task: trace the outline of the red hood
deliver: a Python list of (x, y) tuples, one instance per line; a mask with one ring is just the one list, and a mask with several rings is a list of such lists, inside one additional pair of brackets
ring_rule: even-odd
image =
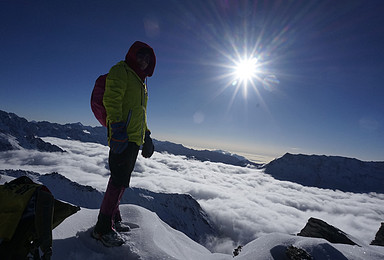
[[(129, 67), (133, 69), (140, 78), (144, 81), (146, 77), (151, 77), (153, 74), (156, 63), (156, 57), (153, 50), (150, 46), (145, 43), (138, 41), (136, 41), (130, 48), (127, 54), (126, 55), (125, 60)], [(143, 48), (149, 50), (151, 54), (151, 58), (150, 63), (147, 68), (143, 71), (139, 68), (139, 64), (138, 66), (136, 57), (137, 53)]]

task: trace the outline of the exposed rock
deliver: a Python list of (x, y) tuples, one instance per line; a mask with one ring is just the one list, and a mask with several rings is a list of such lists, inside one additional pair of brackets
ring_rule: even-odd
[(345, 233), (337, 228), (319, 219), (314, 218), (310, 218), (307, 223), (305, 227), (301, 230), (301, 232), (297, 234), (299, 236), (319, 238), (323, 238), (332, 243), (337, 243), (353, 245), (357, 245), (356, 243), (349, 239)]
[(45, 142), (39, 138), (36, 129), (35, 123), (28, 122), (25, 118), (21, 118), (14, 114), (5, 112), (0, 110), (0, 151), (14, 150), (23, 148), (26, 149), (32, 149), (44, 152), (65, 152), (60, 148), (52, 144)]
[(293, 245), (286, 247), (286, 256), (287, 256), (289, 260), (311, 260), (313, 259), (311, 255), (309, 254), (304, 250), (300, 248), (294, 247)]
[(376, 234), (375, 238), (371, 243), (371, 245), (384, 246), (384, 221), (383, 223), (382, 221), (381, 226)]
[(35, 149), (37, 149), (38, 151), (47, 152), (66, 152), (59, 147), (55, 145), (45, 142), (40, 138), (31, 135), (23, 137), (25, 138), (23, 139), (28, 142), (28, 145), (23, 146), (26, 148)]
[(234, 249), (233, 253), (233, 257), (238, 256), (242, 249), (242, 247), (240, 244), (238, 247)]

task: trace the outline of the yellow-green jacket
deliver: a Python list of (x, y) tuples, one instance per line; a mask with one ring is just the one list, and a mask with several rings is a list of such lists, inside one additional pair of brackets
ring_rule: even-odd
[[(120, 122), (125, 122), (126, 124), (128, 139), (130, 142), (134, 142), (139, 146), (143, 144), (145, 133), (148, 129), (147, 124), (147, 114), (146, 114), (148, 95), (146, 84), (144, 82), (146, 77), (152, 76), (156, 62), (156, 58), (152, 48), (148, 45), (142, 42), (136, 41), (130, 48), (126, 56), (124, 61), (121, 61), (111, 68), (107, 77), (103, 99), (103, 103), (107, 114), (108, 138), (109, 143), (111, 136), (111, 123)], [(137, 63), (137, 53), (144, 50), (148, 51), (151, 55), (151, 59), (149, 65), (145, 70), (141, 70)]]
[(109, 142), (111, 135), (110, 129), (110, 124), (116, 122), (125, 122), (127, 127), (128, 140), (131, 142), (135, 142), (139, 146), (143, 144), (145, 131), (148, 130), (147, 123), (146, 109), (147, 105), (148, 95), (146, 86), (136, 73), (129, 67), (125, 61), (122, 61), (112, 67), (106, 79), (105, 94), (104, 92), (103, 103), (107, 113), (107, 124), (109, 131)]

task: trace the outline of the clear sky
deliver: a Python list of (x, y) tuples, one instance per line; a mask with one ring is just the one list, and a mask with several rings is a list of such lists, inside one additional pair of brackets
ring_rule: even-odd
[[(200, 148), (221, 149), (244, 154), (253, 154), (252, 159), (270, 160), (287, 152), (346, 156), (366, 160), (384, 160), (384, 1), (232, 1), (228, 0), (214, 1), (199, 0), (181, 1), (105, 1), (93, 0), (37, 1), (1, 0), (0, 5), (0, 89), (0, 108), (31, 120), (65, 123), (81, 122), (85, 125), (99, 125), (90, 109), (89, 101), (94, 82), (99, 75), (103, 74), (124, 57), (131, 44), (137, 40), (144, 41), (154, 48), (157, 58), (155, 73), (148, 81), (149, 94), (148, 123), (154, 138)], [(238, 77), (253, 66), (247, 81)], [(245, 69), (240, 60), (248, 60)]]

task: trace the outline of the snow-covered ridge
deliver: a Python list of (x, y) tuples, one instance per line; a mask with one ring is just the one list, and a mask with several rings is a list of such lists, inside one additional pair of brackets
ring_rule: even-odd
[[(76, 140), (84, 142), (92, 142), (107, 145), (107, 133), (105, 127), (97, 127), (85, 126), (80, 123), (67, 124), (63, 125), (44, 121), (39, 123), (34, 121), (28, 122), (27, 120), (12, 113), (8, 113), (0, 110), (0, 151), (12, 150), (21, 147), (27, 149), (35, 149), (41, 151), (55, 152), (62, 151), (58, 147), (43, 141), (41, 137), (55, 137), (63, 139)], [(252, 166), (256, 167), (261, 166), (242, 157), (232, 154), (220, 151), (198, 150), (187, 148), (180, 144), (175, 144), (170, 142), (154, 140), (155, 150), (159, 152), (166, 152), (177, 155), (181, 155), (203, 161), (220, 162), (233, 165), (242, 166)]]
[[(182, 232), (192, 239), (197, 242), (203, 242), (209, 236), (217, 236), (218, 232), (196, 200), (189, 195), (185, 194), (179, 194), (157, 193), (138, 188), (130, 188), (125, 191), (121, 204), (135, 204), (156, 213), (163, 221), (173, 228)], [(42, 175), (38, 173), (30, 171), (14, 170), (0, 170), (0, 180), (2, 175), (9, 176), (16, 178), (22, 176), (27, 176), (36, 182), (47, 186), (51, 191), (56, 199), (62, 200), (84, 208), (95, 209), (99, 209), (104, 193), (95, 189), (91, 186), (78, 184), (57, 173), (54, 173)]]
[[(101, 127), (94, 127), (84, 126), (80, 123), (68, 124), (63, 125), (42, 121), (44, 122), (37, 122), (33, 121), (29, 122), (27, 120), (12, 113), (8, 113), (0, 110), (0, 135), (0, 151), (12, 150), (21, 147), (27, 149), (35, 149), (40, 151), (55, 152), (64, 152), (56, 146), (43, 141), (40, 137), (48, 137), (46, 136), (56, 137), (64, 139), (68, 139), (79, 140), (85, 142), (96, 142), (98, 143), (105, 142), (106, 130)], [(17, 141), (17, 145), (11, 141), (12, 139)]]
[(365, 193), (370, 192), (384, 193), (384, 162), (366, 162), (355, 159), (336, 156), (326, 156), (297, 154), (297, 155), (287, 153), (282, 157), (274, 160), (265, 166), (265, 172), (271, 175), (276, 179), (294, 182), (307, 186), (329, 189), (339, 190), (349, 192), (361, 192)]
[(185, 147), (181, 144), (177, 144), (166, 141), (162, 141), (154, 140), (155, 150), (159, 152), (167, 152), (176, 155), (180, 155), (184, 156), (201, 161), (220, 162), (232, 165), (239, 166), (247, 166), (256, 167), (256, 168), (261, 166), (261, 164), (254, 163), (241, 156), (227, 152), (219, 150), (214, 151), (206, 150), (197, 150)]

